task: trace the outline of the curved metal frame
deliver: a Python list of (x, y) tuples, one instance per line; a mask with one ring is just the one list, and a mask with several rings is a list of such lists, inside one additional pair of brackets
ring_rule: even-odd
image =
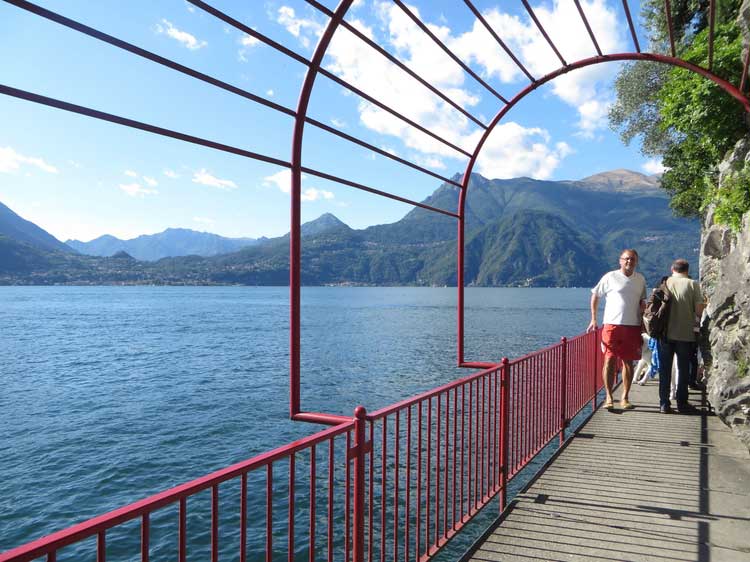
[[(575, 0), (575, 7), (598, 55), (568, 64), (536, 16), (528, 0), (520, 0), (531, 20), (561, 63), (561, 67), (536, 80), (492, 28), (470, 0), (462, 0), (467, 8), (489, 33), (498, 45), (529, 79), (529, 83), (508, 101), (479, 76), (429, 30), (425, 23), (400, 0), (392, 0), (415, 24), (488, 93), (504, 103), (490, 124), (486, 125), (344, 19), (354, 0), (341, 0), (333, 12), (316, 0), (305, 0), (310, 6), (330, 18), (310, 60), (217, 9), (203, 0), (185, 0), (228, 25), (250, 36), (308, 68), (301, 86), (296, 111), (71, 19), (26, 0), (0, 0), (75, 31), (278, 112), (294, 119), (290, 162), (270, 156), (102, 111), (0, 84), (0, 94), (10, 96), (70, 112), (260, 161), (291, 170), (290, 251), (290, 416), (295, 419), (333, 424), (342, 423), (342, 416), (303, 412), (300, 404), (301, 210), (301, 177), (303, 173), (456, 218), (458, 222), (457, 244), (457, 362), (460, 367), (485, 368), (493, 363), (466, 362), (464, 356), (464, 265), (465, 207), (471, 173), (489, 135), (509, 111), (526, 96), (542, 85), (567, 72), (599, 63), (630, 60), (644, 60), (668, 64), (684, 68), (711, 80), (740, 102), (746, 112), (750, 114), (750, 101), (744, 94), (750, 60), (750, 48), (745, 55), (740, 85), (736, 87), (712, 73), (715, 14), (715, 0), (709, 0), (709, 63), (708, 70), (675, 57), (675, 36), (671, 19), (667, 18), (671, 56), (641, 52), (627, 0), (621, 2), (635, 51), (616, 54), (603, 54), (580, 2)], [(455, 145), (322, 67), (322, 62), (338, 26), (343, 26), (366, 44), (478, 126), (483, 133), (471, 153)], [(396, 156), (365, 141), (306, 115), (318, 73), (328, 79), (468, 158), (462, 181), (454, 181), (405, 158)], [(302, 165), (303, 134), (306, 123), (417, 171), (460, 188), (457, 212), (437, 208)], [(665, 13), (670, 14), (670, 0), (664, 0)]]
[[(530, 83), (508, 101), (483, 81), (478, 81), (492, 94), (505, 103), (485, 129), (469, 159), (460, 186), (458, 213), (457, 259), (457, 363), (459, 367), (478, 368), (490, 368), (494, 363), (465, 361), (464, 350), (465, 291), (464, 274), (465, 207), (471, 173), (486, 141), (493, 130), (513, 107), (537, 88), (568, 72), (596, 64), (621, 61), (652, 61), (684, 68), (711, 80), (740, 102), (747, 113), (750, 113), (750, 101), (743, 93), (745, 69), (740, 89), (704, 68), (675, 57), (671, 21), (669, 27), (672, 56), (641, 52), (627, 1), (623, 0), (623, 7), (636, 52), (603, 55), (580, 3), (576, 1), (576, 7), (597, 52), (597, 56), (567, 63), (537, 18), (527, 0), (521, 0), (530, 17), (561, 63), (561, 67)], [(337, 423), (334, 415), (302, 412), (300, 396), (300, 292), (301, 248), (300, 233), (301, 165), (302, 135), (307, 107), (313, 88), (315, 77), (320, 70), (320, 64), (335, 31), (342, 22), (353, 0), (341, 0), (317, 46), (301, 90), (292, 146), (292, 197), (290, 249), (290, 356), (290, 417), (294, 419), (324, 423)], [(423, 23), (399, 0), (393, 0), (405, 12), (419, 28), (429, 36), (473, 78), (475, 74), (443, 44), (432, 35)], [(485, 26), (504, 50), (508, 52), (508, 48), (484, 20), (469, 0), (465, 4)], [(713, 25), (711, 25), (709, 43), (713, 46)], [(670, 11), (669, 0), (665, 0), (665, 10)], [(714, 1), (710, 0), (710, 9), (712, 14)], [(510, 50), (511, 58), (520, 64)], [(525, 74), (530, 77), (527, 71), (521, 66)], [(314, 6), (318, 3), (309, 1)]]
[(714, 82), (742, 104), (746, 112), (750, 115), (750, 101), (738, 88), (704, 68), (675, 57), (663, 55), (637, 52), (638, 53), (623, 53), (593, 57), (580, 60), (558, 69), (548, 74), (524, 88), (506, 105), (493, 118), (486, 132), (482, 135), (466, 168), (462, 181), (462, 188), (459, 195), (459, 219), (457, 281), (458, 291), (457, 364), (462, 367), (482, 368), (490, 364), (478, 362), (465, 362), (464, 357), (464, 287), (463, 279), (464, 259), (464, 245), (465, 203), (471, 174), (479, 154), (490, 134), (508, 112), (521, 100), (541, 86), (562, 75), (574, 70), (601, 63), (623, 61), (651, 61), (681, 67), (696, 73)]
[(301, 360), (300, 341), (301, 337), (300, 314), (301, 277), (301, 204), (302, 144), (306, 114), (314, 83), (321, 63), (335, 31), (354, 0), (342, 0), (336, 9), (316, 48), (300, 92), (292, 142), (291, 171), (291, 211), (290, 240), (290, 416), (294, 419), (296, 415), (301, 413), (300, 396), (300, 364)]

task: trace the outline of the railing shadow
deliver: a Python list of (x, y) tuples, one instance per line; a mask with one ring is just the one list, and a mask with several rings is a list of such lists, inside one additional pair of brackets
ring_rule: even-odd
[[(460, 562), (499, 560), (649, 560), (711, 562), (713, 549), (728, 549), (712, 543), (711, 526), (724, 520), (750, 524), (750, 518), (712, 512), (709, 478), (709, 454), (716, 449), (709, 441), (708, 420), (709, 412), (697, 417), (673, 416), (665, 428), (639, 434), (637, 426), (630, 430), (609, 413), (596, 419), (595, 425), (590, 419), (576, 431), (576, 439), (568, 440), (510, 502), (507, 508), (465, 554)], [(645, 407), (628, 414), (631, 420), (648, 418), (649, 408)], [(732, 555), (741, 559), (748, 553), (733, 549)], [(638, 427), (650, 422), (638, 421)]]

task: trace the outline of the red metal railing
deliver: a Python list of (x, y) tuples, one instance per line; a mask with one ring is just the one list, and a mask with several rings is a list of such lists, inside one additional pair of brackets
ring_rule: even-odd
[(429, 559), (461, 530), (477, 512), (500, 493), (500, 510), (506, 506), (508, 482), (559, 435), (561, 442), (570, 419), (580, 412), (601, 388), (599, 334), (589, 332), (510, 362), (506, 359), (495, 366), (367, 415), (360, 406), (352, 419), (311, 436), (1, 554), (0, 562), (20, 562), (45, 557), (50, 562), (65, 558), (76, 559), (139, 558), (145, 562), (152, 558), (201, 559), (277, 560), (418, 561)]

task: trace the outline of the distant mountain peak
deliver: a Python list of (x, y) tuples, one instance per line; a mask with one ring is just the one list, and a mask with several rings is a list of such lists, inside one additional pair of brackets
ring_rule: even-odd
[(324, 213), (317, 218), (301, 225), (301, 234), (307, 236), (317, 235), (333, 229), (345, 228), (347, 229), (351, 228), (331, 213)]
[(112, 259), (119, 259), (123, 260), (136, 261), (136, 259), (124, 250), (120, 250), (111, 256)]
[(648, 178), (649, 176), (640, 172), (635, 171), (623, 168), (611, 170), (591, 175), (580, 180), (581, 182), (590, 181), (613, 180), (636, 180), (641, 181)]
[(593, 189), (624, 192), (633, 191), (654, 191), (660, 189), (660, 178), (657, 176), (651, 176), (635, 171), (624, 169), (617, 169), (592, 175), (572, 183)]
[(75, 251), (64, 244), (46, 231), (35, 224), (21, 217), (4, 204), (0, 203), (0, 234), (15, 240), (26, 243), (41, 249), (68, 252), (68, 253)]

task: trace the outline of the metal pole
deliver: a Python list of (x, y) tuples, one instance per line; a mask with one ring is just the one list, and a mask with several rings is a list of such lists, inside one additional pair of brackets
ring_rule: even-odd
[(457, 349), (457, 363), (460, 367), (464, 362), (464, 302), (465, 284), (464, 277), (464, 245), (465, 223), (464, 202), (466, 197), (468, 184), (470, 179), (470, 175), (465, 175), (462, 182), (463, 186), (459, 193), (459, 213), (457, 239)]
[(568, 425), (567, 412), (567, 355), (568, 342), (566, 337), (561, 337), (561, 363), (560, 367), (561, 377), (560, 400), (560, 424), (559, 443), (561, 447), (565, 440), (565, 429)]
[(300, 91), (292, 136), (290, 217), (290, 235), (289, 239), (290, 255), (290, 280), (289, 284), (290, 298), (290, 406), (290, 418), (301, 412), (300, 384), (301, 350), (301, 227), (301, 201), (302, 149), (304, 128), (307, 111), (315, 80), (327, 49), (335, 31), (354, 0), (342, 0), (321, 37), (316, 48)]
[(509, 451), (508, 443), (509, 423), (509, 401), (510, 397), (509, 388), (509, 361), (506, 356), (501, 363), (501, 377), (500, 381), (501, 387), (501, 446), (500, 444), (501, 468), (500, 513), (505, 509), (507, 501), (507, 489), (508, 473)]
[(355, 442), (354, 446), (350, 451), (350, 455), (354, 460), (354, 479), (353, 532), (353, 562), (363, 562), (365, 549), (364, 533), (365, 519), (365, 466), (369, 443), (366, 442), (366, 409), (362, 406), (358, 406), (354, 412), (354, 426)]

